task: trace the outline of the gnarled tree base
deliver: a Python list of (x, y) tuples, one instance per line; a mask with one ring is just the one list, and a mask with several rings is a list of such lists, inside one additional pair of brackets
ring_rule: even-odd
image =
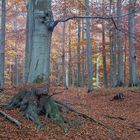
[[(107, 126), (100, 122), (84, 114), (80, 113), (79, 113), (67, 104), (63, 102), (53, 99), (53, 97), (47, 94), (44, 94), (44, 92), (41, 93), (41, 91), (37, 89), (33, 89), (29, 90), (23, 90), (21, 91), (7, 102), (7, 103), (4, 104), (5, 107), (10, 109), (19, 108), (23, 113), (26, 118), (33, 121), (37, 126), (37, 130), (39, 131), (44, 129), (44, 124), (41, 123), (39, 116), (41, 115), (45, 115), (45, 120), (48, 121), (50, 120), (58, 125), (63, 129), (66, 134), (68, 132), (68, 128), (74, 125), (73, 122), (73, 120), (69, 121), (67, 115), (65, 118), (64, 116), (62, 112), (62, 111), (66, 110), (68, 113), (68, 111), (73, 112), (80, 117), (87, 119), (92, 122), (96, 123), (104, 127), (110, 131), (111, 129)], [(80, 124), (82, 123), (77, 122)]]

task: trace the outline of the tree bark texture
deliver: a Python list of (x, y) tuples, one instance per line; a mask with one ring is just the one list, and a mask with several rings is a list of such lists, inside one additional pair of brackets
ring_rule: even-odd
[[(118, 53), (118, 75), (117, 86), (122, 86), (123, 84), (123, 50), (122, 47), (123, 49), (122, 44), (122, 39), (123, 35), (122, 37), (122, 31), (119, 31), (122, 30), (122, 18), (120, 17), (118, 17), (117, 21), (117, 25), (119, 29), (117, 33), (118, 38), (117, 39)], [(122, 14), (122, 0), (118, 0), (117, 3), (117, 16), (121, 16)]]
[(136, 16), (134, 16), (135, 6), (134, 8), (135, 4), (135, 0), (131, 0), (129, 1), (130, 7), (128, 11), (128, 13), (132, 13), (133, 14), (129, 14), (128, 17), (129, 21), (128, 19), (129, 23), (128, 21), (129, 25), (129, 72), (130, 78), (129, 85), (132, 86), (137, 86), (137, 81), (138, 83), (137, 78), (136, 63), (136, 52), (134, 44), (135, 31), (134, 27), (135, 29), (135, 21), (134, 17)]
[(49, 30), (47, 25), (48, 25), (53, 21), (53, 17), (51, 9), (51, 0), (38, 0), (36, 1), (29, 1), (27, 4), (27, 9), (28, 13), (27, 20), (27, 31), (26, 54), (26, 60), (25, 62), (27, 63), (26, 68), (26, 72), (27, 82), (29, 83), (34, 82), (34, 81), (38, 76), (42, 77), (42, 81), (45, 82), (49, 83), (50, 67), (50, 54), (51, 40), (52, 32)]

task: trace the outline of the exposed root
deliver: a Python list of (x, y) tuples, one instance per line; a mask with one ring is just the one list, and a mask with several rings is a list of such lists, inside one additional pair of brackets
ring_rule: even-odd
[(110, 127), (106, 125), (101, 122), (100, 122), (93, 118), (85, 114), (81, 113), (77, 111), (73, 108), (67, 104), (57, 100), (55, 100), (56, 104), (59, 104), (57, 105), (62, 106), (68, 109), (69, 111), (74, 112), (80, 116), (86, 119), (99, 125), (102, 126), (110, 132), (112, 131), (112, 127), (111, 129)]
[[(69, 121), (68, 117), (63, 115), (62, 111), (67, 110), (67, 114), (69, 112), (73, 112), (78, 116), (86, 119), (99, 125), (100, 125), (106, 129), (110, 132), (112, 131), (112, 129), (101, 122), (97, 121), (97, 120), (86, 115), (82, 113), (77, 112), (77, 111), (66, 103), (53, 99), (53, 97), (51, 97), (55, 94), (49, 95), (45, 93), (44, 94), (45, 90), (41, 90), (43, 91), (36, 89), (32, 89), (28, 90), (23, 90), (21, 91), (7, 102), (3, 105), (9, 109), (20, 108), (26, 118), (33, 121), (37, 126), (37, 130), (39, 131), (44, 129), (44, 125), (41, 122), (39, 117), (41, 114), (45, 115), (45, 120), (48, 121), (46, 122), (51, 121), (56, 124), (63, 129), (65, 133), (67, 133), (69, 129), (69, 127), (73, 127), (73, 120)], [(77, 121), (75, 121), (75, 123), (77, 122), (80, 124), (82, 124)]]

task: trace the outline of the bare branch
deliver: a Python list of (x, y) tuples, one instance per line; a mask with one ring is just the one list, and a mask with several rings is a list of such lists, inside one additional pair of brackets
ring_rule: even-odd
[(140, 8), (136, 9), (135, 11), (133, 11), (130, 13), (119, 16), (75, 16), (69, 17), (65, 19), (62, 19), (50, 22), (50, 24), (48, 26), (48, 30), (53, 31), (55, 27), (56, 27), (59, 22), (66, 22), (70, 20), (79, 19), (79, 18), (82, 19), (88, 19), (86, 18), (95, 19), (105, 19), (103, 20), (111, 19), (116, 29), (117, 29), (116, 23), (115, 23), (114, 19), (119, 18), (127, 17), (127, 16), (135, 13), (139, 11), (140, 11)]

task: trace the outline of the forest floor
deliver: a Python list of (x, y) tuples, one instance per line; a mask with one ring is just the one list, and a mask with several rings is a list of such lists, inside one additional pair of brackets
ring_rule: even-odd
[[(54, 124), (50, 123), (47, 124), (44, 131), (38, 132), (37, 133), (35, 124), (28, 120), (23, 117), (21, 111), (20, 113), (18, 109), (14, 110), (6, 110), (0, 106), (0, 109), (4, 111), (8, 114), (17, 119), (22, 123), (22, 128), (20, 129), (2, 116), (0, 114), (0, 140), (140, 140), (140, 90), (133, 88), (126, 88), (104, 89), (96, 89), (91, 93), (87, 93), (85, 88), (74, 88), (72, 87), (67, 90), (61, 87), (57, 87), (57, 91), (64, 91), (63, 93), (55, 96), (57, 98), (67, 102), (71, 104), (76, 110), (92, 117), (108, 126), (109, 126), (113, 129), (112, 133), (108, 132), (105, 128), (89, 121), (84, 119), (84, 124), (80, 126), (74, 127), (76, 128), (71, 128), (67, 134), (64, 134), (63, 130), (58, 126)], [(0, 94), (0, 103), (1, 103), (7, 100), (17, 93), (17, 89), (8, 89), (1, 93)], [(125, 95), (123, 100), (119, 101), (111, 101), (112, 97), (117, 93), (122, 93)], [(68, 115), (72, 115), (71, 113)], [(40, 120), (44, 121), (43, 119)]]

